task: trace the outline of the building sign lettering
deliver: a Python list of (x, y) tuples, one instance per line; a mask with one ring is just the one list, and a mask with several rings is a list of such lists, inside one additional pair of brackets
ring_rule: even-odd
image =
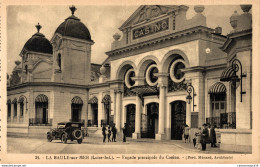
[(133, 30), (133, 39), (141, 38), (142, 37), (153, 34), (159, 32), (166, 30), (169, 28), (169, 19), (164, 19), (164, 20), (150, 24), (151, 25), (144, 26)]

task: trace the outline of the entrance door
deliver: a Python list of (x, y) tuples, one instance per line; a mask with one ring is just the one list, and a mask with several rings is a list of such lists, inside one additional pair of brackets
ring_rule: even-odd
[(147, 137), (150, 138), (155, 138), (155, 135), (158, 131), (158, 114), (159, 104), (157, 103), (151, 103), (147, 105)]
[(136, 132), (135, 131), (135, 109), (136, 111), (135, 106), (134, 104), (129, 104), (131, 105), (127, 105), (127, 111), (126, 122), (128, 127), (127, 136), (128, 137), (132, 137), (132, 133)]
[(92, 112), (93, 118), (92, 116), (93, 121), (92, 124), (96, 126), (98, 125), (98, 104), (92, 104)]
[(106, 104), (104, 104), (105, 112), (105, 120), (106, 118), (105, 122), (106, 120), (105, 124), (108, 125), (110, 124), (110, 103)]
[(48, 112), (47, 107), (48, 109), (48, 103), (42, 102), (36, 102), (35, 105), (36, 105), (36, 109), (35, 122), (37, 124), (47, 124), (48, 122)]
[(43, 116), (42, 123), (45, 124), (47, 123), (47, 119), (48, 115), (47, 117), (47, 112), (46, 108), (43, 108)]
[(82, 105), (80, 104), (72, 104), (72, 114), (71, 118), (72, 116), (72, 121), (75, 122), (80, 122), (81, 120), (80, 121), (81, 111)]
[(176, 101), (172, 103), (171, 104), (171, 135), (171, 139), (174, 140), (182, 140), (183, 129), (186, 124), (186, 102), (182, 101)]

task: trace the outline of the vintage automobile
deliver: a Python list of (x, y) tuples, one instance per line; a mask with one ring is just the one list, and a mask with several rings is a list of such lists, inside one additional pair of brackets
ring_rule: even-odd
[(48, 132), (47, 133), (47, 139), (50, 143), (53, 140), (60, 140), (64, 143), (67, 143), (67, 140), (72, 140), (70, 141), (77, 140), (78, 144), (81, 144), (85, 135), (84, 130), (80, 127), (84, 124), (77, 122), (60, 122), (62, 123), (58, 123), (57, 128), (52, 129)]

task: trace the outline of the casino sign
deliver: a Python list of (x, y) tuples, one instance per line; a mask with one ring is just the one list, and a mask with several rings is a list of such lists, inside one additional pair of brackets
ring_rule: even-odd
[(133, 39), (135, 39), (142, 38), (142, 37), (157, 33), (158, 32), (164, 31), (169, 29), (169, 19), (166, 19), (159, 21), (139, 28), (133, 30)]

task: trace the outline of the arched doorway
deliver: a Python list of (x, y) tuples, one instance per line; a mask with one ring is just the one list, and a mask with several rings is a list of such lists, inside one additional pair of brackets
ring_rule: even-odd
[(158, 131), (158, 118), (159, 108), (159, 104), (157, 103), (151, 103), (147, 104), (147, 138), (155, 138), (155, 135)]
[(91, 108), (91, 114), (90, 112), (91, 117), (87, 116), (89, 117), (88, 123), (88, 126), (93, 126), (97, 127), (98, 125), (98, 98), (95, 96), (91, 98), (88, 103), (90, 104)]
[[(217, 82), (211, 86), (208, 93), (210, 94), (211, 109), (209, 114), (210, 118), (209, 116), (206, 120), (206, 122), (209, 123), (209, 124), (218, 128), (224, 128), (222, 129), (231, 128), (235, 128), (236, 126), (236, 117), (235, 112), (231, 112), (227, 113), (226, 108), (226, 87), (223, 83), (219, 82)], [(231, 87), (231, 94), (235, 95), (234, 94), (235, 92), (234, 88)], [(232, 98), (233, 103), (236, 101), (234, 100), (236, 99)]]
[(130, 104), (126, 106), (126, 121), (128, 128), (127, 137), (132, 137), (132, 133), (136, 132), (135, 131), (135, 114), (136, 108), (134, 104)]
[(102, 120), (102, 123), (100, 124), (104, 125), (108, 125), (112, 126), (113, 124), (113, 118), (111, 116), (111, 99), (110, 95), (107, 94), (107, 96), (106, 94), (102, 100), (102, 103), (104, 103), (105, 115), (105, 120)]
[(35, 100), (35, 109), (36, 107), (35, 122), (37, 124), (48, 124), (48, 97), (45, 95), (41, 94), (37, 96)]
[(186, 102), (182, 101), (175, 101), (171, 103), (171, 139), (174, 140), (182, 140), (183, 129), (186, 123)]
[(81, 98), (77, 96), (73, 98), (71, 104), (71, 121), (74, 122), (81, 122), (81, 112), (83, 104), (83, 102)]

